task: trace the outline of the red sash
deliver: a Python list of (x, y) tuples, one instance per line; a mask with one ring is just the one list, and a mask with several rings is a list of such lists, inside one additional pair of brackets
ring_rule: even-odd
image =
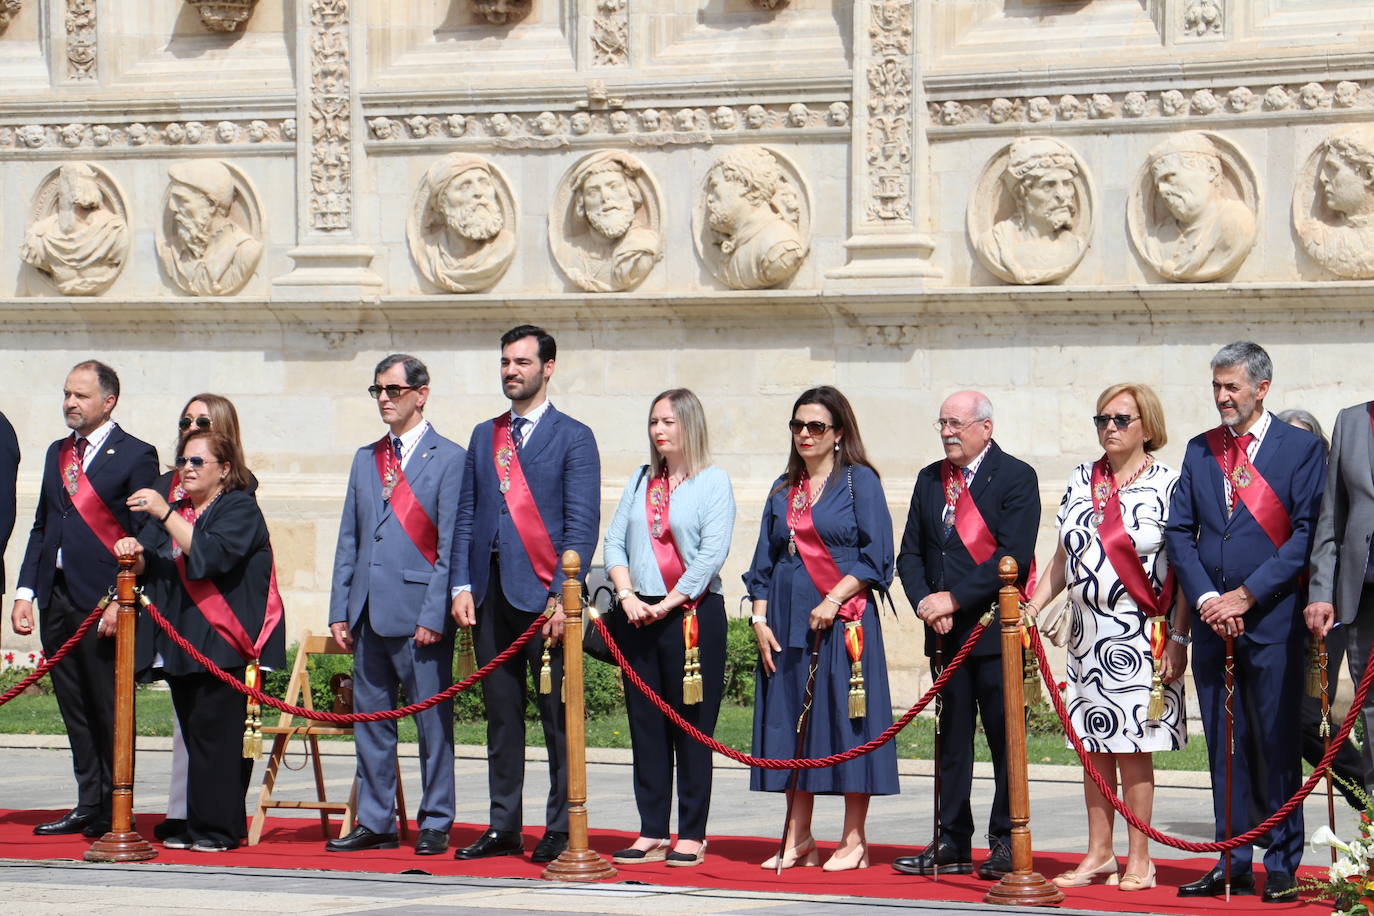
[(1095, 514), (1099, 519), (1097, 531), (1107, 558), (1126, 591), (1146, 617), (1162, 617), (1173, 604), (1175, 575), (1171, 565), (1160, 591), (1156, 591), (1125, 528), (1118, 490), (1113, 481), (1109, 463), (1105, 455), (1093, 465), (1091, 476), (1091, 491)]
[(1244, 504), (1276, 547), (1281, 547), (1291, 535), (1291, 520), (1286, 509), (1267, 482), (1251, 462), (1246, 451), (1240, 448), (1235, 437), (1222, 425), (1206, 433), (1207, 443), (1224, 476), (1230, 480), (1236, 497)]
[[(823, 596), (830, 594), (843, 577), (831, 554), (815, 528), (812, 517), (809, 478), (803, 477), (799, 484), (791, 488), (788, 498), (788, 519), (796, 549), (813, 584)], [(860, 621), (868, 598), (866, 588), (849, 599), (840, 607), (837, 616), (844, 621)]]
[(552, 585), (558, 556), (523, 473), (510, 430), (510, 416), (508, 411), (493, 419), (493, 461), (509, 513), (535, 573), (547, 588)]
[(1371, 432), (1374, 433), (1374, 400), (1367, 403), (1367, 410), (1369, 414), (1371, 427)]
[[(664, 473), (651, 479), (646, 489), (645, 510), (651, 545), (665, 588), (670, 591), (675, 587), (686, 570), (669, 526), (669, 513), (671, 496), (665, 467)], [(699, 599), (693, 599), (689, 598), (682, 607), (688, 611), (695, 610)]]
[[(993, 557), (996, 551), (997, 543), (972, 497), (962, 498), (967, 492), (961, 470), (946, 458), (941, 463), (941, 474), (946, 504), (954, 506), (954, 526), (963, 545), (977, 565), (981, 565)], [(1037, 578), (1036, 563), (1033, 555), (1024, 584), (1019, 589), (1022, 599), (1027, 601), (1034, 590)]]
[(82, 464), (76, 458), (74, 440), (68, 436), (60, 445), (58, 459), (65, 488), (80, 517), (106, 548), (114, 555), (114, 544), (126, 534), (109, 508), (96, 492), (86, 476)]
[(392, 510), (403, 529), (431, 566), (437, 565), (438, 555), (438, 534), (436, 525), (428, 515), (408, 484), (400, 464), (391, 447), (390, 434), (382, 437), (374, 446), (373, 450), (376, 467), (383, 487), (383, 498), (388, 499)]

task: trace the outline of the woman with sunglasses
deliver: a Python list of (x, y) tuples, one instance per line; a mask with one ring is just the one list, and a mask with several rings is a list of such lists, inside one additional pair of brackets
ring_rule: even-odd
[[(136, 570), (161, 612), (181, 635), (218, 666), (242, 681), (249, 661), (275, 668), (285, 666), (284, 621), (269, 599), (273, 562), (266, 523), (249, 486), (251, 477), (236, 441), (214, 430), (192, 430), (179, 444), (176, 462), (182, 498), (169, 502), (158, 489), (146, 488), (132, 494), (126, 503), (132, 511), (145, 513), (158, 523), (145, 525), (138, 538), (125, 538), (116, 543), (116, 552), (137, 554)], [(252, 763), (241, 755), (246, 702), (244, 696), (218, 680), (160, 630), (154, 640), (158, 668), (168, 682), (188, 753), (186, 833), (163, 840), (166, 847), (215, 852), (235, 848), (246, 834), (244, 805)]]
[[(813, 645), (819, 645), (813, 700), (800, 757), (826, 757), (865, 743), (883, 731), (892, 721), (883, 642), (874, 592), (885, 593), (894, 572), (893, 523), (878, 473), (868, 462), (850, 403), (836, 388), (823, 386), (806, 390), (793, 404), (788, 467), (768, 494), (754, 559), (743, 581), (754, 605), (751, 620), (761, 657), (756, 685), (753, 754), (774, 759), (797, 757), (798, 722), (803, 710)], [(785, 838), (781, 867), (820, 863), (811, 825), (815, 794), (843, 795), (845, 802), (843, 836), (823, 869), (835, 871), (869, 866), (864, 825), (871, 795), (898, 793), (895, 745), (889, 741), (874, 752), (828, 768), (800, 770)], [(790, 771), (753, 769), (751, 790), (787, 792)], [(761, 864), (770, 870), (779, 864), (776, 856)]]
[[(1153, 453), (1167, 442), (1164, 415), (1155, 392), (1141, 383), (1112, 384), (1097, 399), (1094, 421), (1103, 456), (1079, 466), (1071, 476), (1057, 516), (1059, 534), (1055, 554), (1026, 608), (1034, 616), (1068, 586), (1067, 611), (1042, 615), (1041, 628), (1058, 646), (1067, 643), (1067, 704), (1074, 728), (1095, 767), (1120, 792), (1126, 804), (1144, 820), (1150, 820), (1154, 788), (1153, 752), (1179, 749), (1187, 743), (1182, 684), (1190, 624), (1188, 609), (1170, 571), (1163, 540), (1169, 503), (1179, 474), (1153, 459)], [(1088, 819), (1088, 849), (1077, 867), (1052, 879), (1058, 887), (1078, 887), (1102, 880), (1117, 884), (1118, 864), (1113, 848), (1113, 808), (1085, 773), (1084, 788)], [(1119, 878), (1120, 891), (1138, 891), (1156, 886), (1146, 835), (1131, 827), (1125, 873)]]

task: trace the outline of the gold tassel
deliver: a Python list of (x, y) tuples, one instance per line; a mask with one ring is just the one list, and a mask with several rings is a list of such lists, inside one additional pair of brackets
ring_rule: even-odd
[(544, 695), (551, 694), (552, 690), (551, 650), (552, 640), (547, 638), (544, 643), (539, 680), (539, 693)]
[(459, 680), (463, 680), (473, 675), (478, 670), (471, 627), (460, 627), (458, 632), (456, 649), (457, 653), (457, 676)]
[[(254, 760), (261, 759), (262, 751), (260, 705), (251, 699), (247, 702), (242, 743), (242, 758)], [(245, 672), (245, 684), (250, 688), (257, 688), (259, 669), (258, 662), (249, 662)]]
[(866, 694), (861, 660), (851, 662), (850, 690), (848, 696), (848, 713), (850, 718), (862, 718), (866, 716)]
[(1158, 721), (1163, 718), (1165, 710), (1162, 659), (1155, 659), (1153, 667), (1152, 680), (1147, 711), (1147, 719), (1151, 721)]
[(693, 647), (685, 651), (684, 672), (682, 684), (683, 705), (689, 705), (700, 704), (703, 700), (703, 694), (702, 679), (700, 673), (699, 648)]
[(1320, 657), (1317, 648), (1316, 641), (1310, 641), (1308, 648), (1308, 661), (1306, 684), (1306, 695), (1313, 698), (1320, 699), (1322, 694)]
[(1040, 676), (1036, 657), (1032, 650), (1023, 647), (1023, 698), (1028, 707), (1033, 704), (1040, 702), (1041, 695)]

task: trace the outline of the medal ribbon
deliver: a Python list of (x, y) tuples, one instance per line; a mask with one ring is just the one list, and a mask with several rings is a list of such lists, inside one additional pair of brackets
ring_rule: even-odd
[(557, 553), (525, 477), (511, 436), (509, 411), (493, 419), (493, 461), (498, 479), (504, 484), (503, 496), (516, 529), (534, 572), (547, 588), (552, 585), (557, 563)]
[[(981, 565), (993, 557), (996, 551), (997, 543), (972, 497), (964, 485), (961, 470), (946, 458), (941, 463), (941, 475), (946, 503), (954, 507), (954, 523), (961, 542), (976, 565)], [(1022, 601), (1028, 600), (1034, 590), (1037, 579), (1036, 563), (1033, 555), (1025, 581), (1019, 588)], [(1029, 634), (1022, 634), (1027, 640)]]
[[(803, 476), (800, 482), (789, 491), (789, 521), (798, 553), (813, 584), (822, 595), (828, 595), (839, 583), (843, 577), (833, 557), (821, 538), (814, 525), (811, 513), (810, 482), (808, 477)], [(836, 616), (845, 621), (860, 621), (866, 604), (869, 590), (865, 589), (843, 603)]]
[(408, 483), (392, 448), (389, 433), (374, 444), (373, 451), (376, 467), (384, 488), (390, 485), (391, 489), (389, 504), (407, 535), (431, 566), (437, 565), (438, 555), (438, 534), (436, 525), (428, 515)]
[(1229, 478), (1238, 501), (1243, 503), (1276, 547), (1281, 547), (1291, 536), (1291, 520), (1282, 503), (1267, 482), (1251, 462), (1246, 451), (1240, 448), (1235, 437), (1223, 426), (1219, 426), (1206, 433), (1207, 443), (1223, 474)]
[[(209, 579), (192, 580), (187, 577), (184, 554), (178, 553), (175, 562), (183, 586), (208, 623), (245, 661), (252, 663), (259, 657), (263, 648), (283, 616), (284, 612), (277, 586), (275, 562), (272, 567), (263, 623), (256, 640), (251, 640), (243, 625), (213, 581)], [(194, 527), (197, 520), (197, 513), (188, 502), (177, 512)]]
[(86, 476), (81, 462), (76, 459), (74, 443), (72, 437), (66, 437), (59, 448), (59, 467), (63, 469), (64, 484), (73, 504), (81, 518), (107, 550), (114, 556), (114, 544), (126, 534), (109, 508), (96, 492)]

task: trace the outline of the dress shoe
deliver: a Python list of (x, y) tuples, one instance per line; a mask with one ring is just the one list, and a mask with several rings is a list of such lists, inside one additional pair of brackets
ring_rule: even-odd
[(529, 860), (533, 863), (539, 864), (551, 862), (557, 858), (568, 846), (568, 833), (561, 831), (547, 830), (543, 836), (536, 845)]
[[(819, 856), (815, 843), (814, 837), (809, 837), (801, 843), (784, 852), (781, 867), (785, 869), (798, 866), (813, 867), (819, 865)], [(776, 854), (763, 862), (760, 867), (766, 870), (776, 870), (778, 866), (778, 857)]]
[(161, 839), (161, 842), (165, 849), (182, 850), (190, 849), (194, 842), (190, 836), (184, 833), (179, 835), (169, 836)]
[(350, 852), (374, 849), (397, 849), (399, 845), (396, 833), (376, 833), (361, 825), (357, 825), (350, 833), (343, 837), (328, 840), (325, 845), (325, 850), (329, 852)]
[(436, 829), (421, 829), (415, 845), (415, 854), (420, 855), (436, 855), (445, 852), (448, 848), (449, 842), (447, 832)]
[(508, 832), (489, 829), (470, 845), (454, 851), (454, 858), (467, 860), (498, 856), (520, 855), (523, 850), (522, 838), (518, 832)]
[(835, 872), (869, 867), (870, 862), (866, 843), (859, 843), (843, 857), (837, 852), (822, 865), (823, 872)]
[(1285, 872), (1271, 871), (1267, 874), (1261, 901), (1268, 903), (1275, 902), (1290, 902), (1297, 899), (1297, 889), (1294, 876)]
[[(189, 846), (189, 850), (195, 852), (212, 853), (224, 852), (236, 847), (222, 841), (202, 838), (196, 840)], [(394, 845), (389, 848), (395, 848)]]
[(947, 838), (943, 838), (927, 847), (922, 852), (914, 856), (900, 857), (893, 861), (893, 868), (900, 873), (915, 875), (933, 875), (937, 870), (942, 874), (969, 874), (974, 869), (968, 852), (960, 852), (953, 841)]
[(87, 838), (97, 839), (102, 837), (111, 830), (111, 824), (109, 820), (95, 820), (87, 824), (81, 831), (82, 835)]
[(708, 841), (703, 840), (696, 853), (687, 853), (674, 850), (667, 854), (665, 864), (670, 867), (693, 867), (699, 865), (703, 862)]
[(987, 859), (978, 866), (976, 873), (978, 878), (985, 880), (998, 880), (1013, 870), (1010, 848), (1006, 840), (1000, 839), (994, 839)]
[(1088, 886), (1105, 876), (1107, 885), (1115, 885), (1118, 880), (1118, 864), (1114, 855), (1109, 857), (1099, 865), (1085, 868), (1081, 867), (1063, 872), (1051, 879), (1055, 887), (1066, 888)]
[(154, 837), (159, 840), (163, 840), (184, 835), (187, 829), (187, 821), (183, 818), (168, 818), (154, 826)]
[[(1225, 892), (1225, 878), (1222, 866), (1216, 866), (1196, 881), (1180, 886), (1176, 894), (1181, 897), (1210, 896), (1222, 896)], [(1254, 875), (1249, 871), (1242, 873), (1233, 873), (1231, 880), (1231, 894), (1254, 894)]]
[(58, 835), (79, 833), (96, 820), (96, 815), (78, 813), (75, 809), (54, 821), (38, 825), (33, 828), (33, 834), (38, 835)]
[(1151, 861), (1147, 870), (1143, 875), (1132, 872), (1127, 872), (1121, 877), (1118, 889), (1124, 892), (1134, 892), (1154, 888), (1157, 883), (1156, 870), (1154, 865)]
[(614, 852), (611, 859), (614, 864), (629, 865), (660, 862), (665, 860), (670, 842), (667, 838), (653, 840), (656, 845), (647, 850), (639, 849), (632, 847)]

